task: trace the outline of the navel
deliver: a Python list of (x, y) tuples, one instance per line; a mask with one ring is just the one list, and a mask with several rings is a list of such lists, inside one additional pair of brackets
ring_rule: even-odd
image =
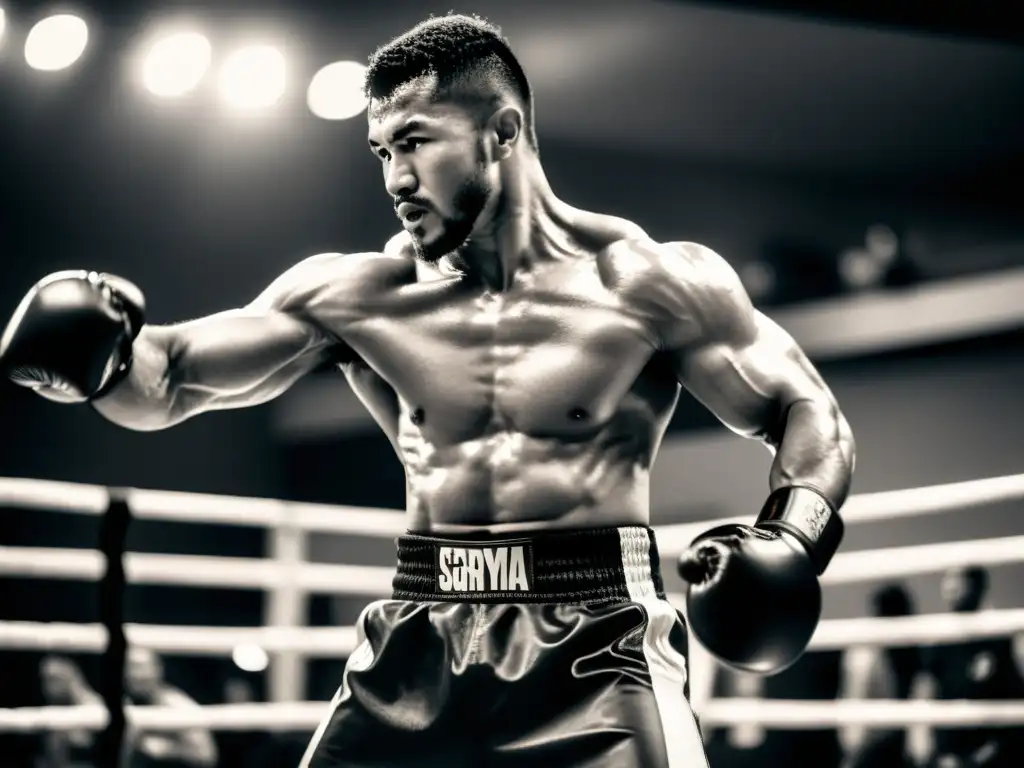
[(582, 408), (577, 407), (572, 409), (568, 413), (568, 417), (570, 421), (581, 422), (588, 420), (590, 417), (588, 412)]

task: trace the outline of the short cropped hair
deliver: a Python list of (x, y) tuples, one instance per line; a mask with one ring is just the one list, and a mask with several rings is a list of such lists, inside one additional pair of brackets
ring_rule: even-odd
[(377, 49), (370, 57), (365, 80), (365, 94), (368, 98), (387, 100), (402, 86), (420, 77), (434, 75), (438, 82), (437, 98), (470, 98), (483, 99), (485, 106), (495, 107), (503, 92), (510, 92), (524, 111), (524, 130), (527, 142), (533, 149), (537, 149), (532, 89), (524, 70), (497, 26), (477, 16), (451, 14), (429, 18)]

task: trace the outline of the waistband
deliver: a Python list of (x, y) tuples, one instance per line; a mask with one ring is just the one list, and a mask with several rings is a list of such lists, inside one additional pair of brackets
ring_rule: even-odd
[(614, 601), (638, 601), (650, 597), (665, 598), (654, 531), (644, 525), (531, 533), (523, 536), (495, 536), (472, 534), (441, 538), (411, 534), (397, 538), (397, 571), (393, 581), (393, 600), (489, 603), (590, 603)]

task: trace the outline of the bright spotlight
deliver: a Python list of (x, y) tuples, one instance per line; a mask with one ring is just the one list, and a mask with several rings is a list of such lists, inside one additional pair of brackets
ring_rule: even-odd
[(861, 290), (872, 287), (880, 283), (884, 276), (887, 264), (871, 251), (859, 248), (851, 248), (839, 254), (838, 267), (840, 275), (847, 286), (852, 289)]
[(266, 652), (260, 647), (256, 645), (245, 644), (240, 645), (233, 649), (232, 658), (235, 664), (241, 669), (248, 672), (259, 672), (265, 670), (268, 665), (269, 660)]
[(143, 68), (143, 80), (147, 88), (156, 95), (167, 97), (180, 96), (194, 89), (204, 76), (209, 66), (211, 57), (211, 45), (207, 38), (198, 33), (184, 32), (167, 36), (154, 43), (147, 54)]
[(84, 52), (88, 39), (88, 29), (84, 20), (76, 16), (68, 14), (49, 16), (35, 24), (30, 31), (26, 39), (24, 52), (26, 63), (34, 69), (44, 71), (54, 71), (66, 68), (75, 63)]
[(236, 51), (230, 55), (222, 66), (220, 77), (221, 92), (228, 103), (240, 109), (256, 109), (271, 106), (283, 95), (285, 87), (285, 63), (282, 54), (271, 46), (253, 46)]
[(4, 8), (0, 8), (0, 46), (2, 46), (4, 39), (4, 35), (6, 24), (6, 20)]
[(367, 100), (363, 92), (366, 66), (356, 61), (340, 61), (326, 65), (313, 76), (307, 92), (307, 101), (309, 108), (314, 115), (326, 120), (340, 120), (349, 119), (361, 113), (367, 107)]

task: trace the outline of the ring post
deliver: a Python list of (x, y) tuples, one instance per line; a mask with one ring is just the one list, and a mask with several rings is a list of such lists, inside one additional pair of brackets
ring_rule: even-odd
[(101, 623), (106, 631), (108, 640), (101, 667), (100, 692), (108, 713), (108, 722), (97, 742), (97, 765), (106, 768), (115, 768), (121, 765), (126, 721), (124, 695), (124, 675), (126, 651), (126, 640), (123, 628), (123, 608), (126, 580), (124, 564), (125, 539), (131, 515), (126, 492), (121, 489), (109, 489), (109, 503), (100, 525), (100, 547), (105, 559), (105, 570), (99, 585), (99, 610)]

